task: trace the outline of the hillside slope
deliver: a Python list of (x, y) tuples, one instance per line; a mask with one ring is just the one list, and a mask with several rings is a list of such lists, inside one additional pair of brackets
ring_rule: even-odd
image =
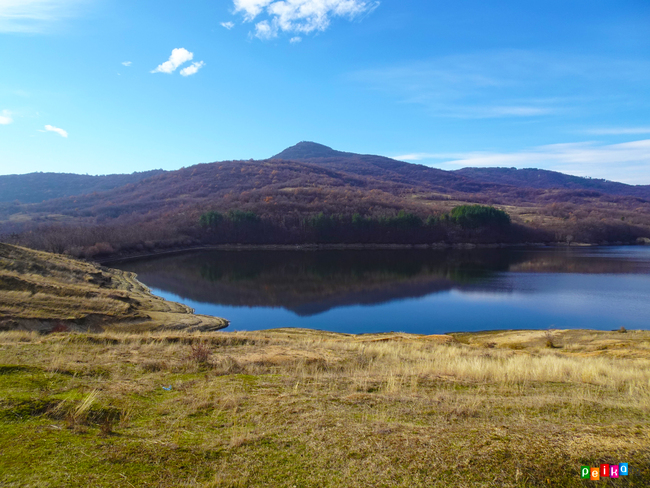
[(137, 281), (134, 274), (114, 269), (101, 268), (89, 263), (57, 255), (4, 244), (0, 244), (0, 330), (19, 329), (44, 332), (76, 330), (97, 332), (107, 330), (139, 331), (161, 329), (218, 330), (229, 325), (227, 320), (194, 314), (190, 308), (181, 304), (166, 301), (151, 294), (148, 289)]
[(454, 171), (454, 173), (484, 183), (489, 183), (513, 186), (524, 188), (551, 189), (592, 190), (611, 195), (634, 196), (650, 200), (650, 185), (632, 185), (600, 179), (580, 177), (547, 170), (528, 168), (524, 169), (508, 168), (498, 168), (465, 168)]
[(164, 172), (160, 170), (153, 170), (144, 172), (125, 174), (99, 175), (101, 176), (57, 173), (35, 173), (16, 175), (0, 175), (0, 202), (36, 203), (57, 198), (107, 191), (124, 185), (136, 183), (142, 180)]
[[(6, 233), (12, 231), (11, 224), (19, 230), (23, 221), (47, 222), (73, 219), (94, 223), (120, 218), (136, 219), (145, 215), (150, 219), (164, 213), (183, 213), (210, 208), (220, 209), (243, 208), (264, 215), (319, 213), (381, 213), (404, 208), (412, 211), (416, 205), (424, 212), (423, 204), (429, 207), (435, 202), (455, 201), (521, 206), (544, 205), (555, 203), (587, 204), (593, 207), (632, 209), (650, 205), (650, 187), (634, 186), (602, 180), (575, 177), (542, 170), (518, 170), (499, 168), (468, 168), (456, 171), (446, 171), (421, 165), (407, 163), (379, 156), (344, 153), (316, 143), (302, 142), (267, 160), (257, 161), (229, 161), (200, 164), (178, 170), (158, 173), (127, 184), (97, 193), (86, 193), (29, 204), (0, 204), (0, 219), (4, 221)], [(120, 176), (135, 178), (136, 174)], [(59, 175), (66, 178), (74, 175)]]
[[(201, 164), (162, 173), (106, 191), (30, 203), (0, 203), (0, 239), (34, 248), (91, 257), (101, 253), (100, 247), (110, 254), (118, 250), (141, 252), (155, 248), (183, 247), (205, 243), (299, 244), (334, 241), (324, 229), (316, 233), (304, 230), (320, 215), (335, 219), (390, 219), (402, 211), (416, 216), (422, 221), (439, 219), (459, 205), (476, 204), (496, 206), (507, 212), (518, 229), (517, 236), (504, 241), (495, 236), (479, 241), (514, 242), (635, 242), (638, 237), (650, 237), (650, 195), (645, 199), (645, 188), (536, 170), (489, 171), (477, 170), (447, 171), (379, 156), (344, 153), (316, 143), (302, 142), (266, 160), (228, 161)], [(201, 215), (211, 212), (226, 214), (234, 211), (252, 215), (264, 224), (259, 229), (244, 231), (238, 223), (231, 225), (230, 234), (211, 233), (199, 225)], [(426, 237), (426, 242), (446, 241), (449, 235), (452, 242), (479, 242), (475, 237), (443, 230)], [(356, 242), (406, 243), (410, 239), (402, 235), (360, 236)]]

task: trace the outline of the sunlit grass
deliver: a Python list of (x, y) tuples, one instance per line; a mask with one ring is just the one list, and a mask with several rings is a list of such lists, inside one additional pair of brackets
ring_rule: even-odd
[[(650, 375), (649, 332), (607, 333), (584, 331), (554, 331), (555, 348), (545, 347), (545, 332), (510, 332), (430, 337), (404, 334), (350, 335), (290, 329), (258, 332), (210, 333), (167, 332), (39, 335), (17, 331), (0, 333), (0, 403), (0, 480), (3, 486), (550, 486), (579, 486), (578, 466), (629, 461), (634, 473), (624, 482), (631, 486), (647, 486), (650, 479)], [(199, 344), (208, 358), (197, 353)]]

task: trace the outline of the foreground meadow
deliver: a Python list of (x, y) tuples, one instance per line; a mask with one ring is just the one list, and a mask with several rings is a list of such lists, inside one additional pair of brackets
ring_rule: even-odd
[[(511, 332), (425, 336), (390, 334), (357, 336), (304, 330), (281, 329), (261, 332), (173, 332), (77, 334), (59, 333), (44, 336), (26, 332), (0, 332), (0, 486), (220, 487), (269, 486), (428, 486), (589, 486), (597, 484), (650, 487), (650, 333), (577, 331)], [(596, 482), (579, 479), (579, 466), (629, 462), (630, 477)]]

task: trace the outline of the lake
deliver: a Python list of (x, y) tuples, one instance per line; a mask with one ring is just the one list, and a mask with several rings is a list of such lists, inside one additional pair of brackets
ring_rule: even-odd
[(164, 256), (120, 263), (115, 266), (132, 272), (158, 296), (189, 305), (198, 313), (223, 317), (231, 321), (230, 330), (256, 330), (281, 327), (300, 327), (350, 333), (398, 331), (423, 334), (501, 329), (589, 328), (602, 330), (648, 328), (650, 321), (650, 246), (622, 247), (572, 247), (507, 249), (443, 250), (237, 251), (204, 251)]

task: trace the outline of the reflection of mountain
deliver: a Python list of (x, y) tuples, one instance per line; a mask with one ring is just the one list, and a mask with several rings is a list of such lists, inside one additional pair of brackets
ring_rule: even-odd
[(507, 270), (510, 263), (503, 251), (485, 251), (461, 252), (413, 250), (405, 251), (328, 251), (204, 252), (126, 263), (120, 267), (136, 272), (141, 280), (149, 286), (167, 291), (194, 301), (240, 306), (284, 307), (300, 315), (311, 315), (344, 305), (380, 303), (402, 298), (419, 297), (460, 286), (475, 287), (498, 271)]
[(639, 272), (639, 263), (628, 260), (586, 255), (586, 251), (573, 249), (553, 249), (529, 251), (502, 249), (464, 251), (401, 250), (327, 251), (224, 251), (202, 252), (158, 258), (122, 264), (121, 268), (138, 273), (140, 281), (148, 285), (194, 301), (236, 306), (263, 307), (281, 307), (303, 316), (314, 315), (339, 306), (382, 303), (398, 299), (420, 297), (454, 288), (468, 290), (494, 290), (494, 278), (498, 272), (515, 271), (525, 272), (630, 273)]

